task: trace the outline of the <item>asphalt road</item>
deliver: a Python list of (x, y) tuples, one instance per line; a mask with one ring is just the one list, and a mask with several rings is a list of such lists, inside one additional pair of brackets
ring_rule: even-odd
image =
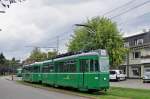
[(5, 77), (0, 77), (0, 99), (88, 99), (86, 98), (77, 96), (65, 94), (56, 92), (48, 91), (41, 89), (39, 89), (23, 85), (17, 83), (12, 81), (6, 80)]

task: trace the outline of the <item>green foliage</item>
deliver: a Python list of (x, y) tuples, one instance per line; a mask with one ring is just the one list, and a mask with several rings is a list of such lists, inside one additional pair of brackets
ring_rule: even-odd
[(0, 64), (3, 64), (1, 65), (5, 64), (6, 60), (3, 54), (4, 53), (0, 53)]
[(57, 52), (55, 50), (54, 52), (50, 52), (46, 53), (48, 54), (48, 59), (51, 59), (57, 55)]
[(47, 54), (42, 52), (37, 48), (35, 48), (31, 53), (30, 57), (27, 59), (34, 62), (44, 61), (43, 60), (47, 59)]
[(26, 63), (30, 63), (37, 62), (45, 60), (50, 59), (56, 56), (57, 54), (57, 52), (50, 52), (46, 53), (42, 52), (37, 48), (35, 48), (31, 53), (31, 54), (27, 60), (28, 62)]
[(20, 62), (21, 61), (14, 59), (16, 58), (12, 58), (12, 60), (10, 60), (6, 59), (4, 55), (3, 54), (2, 52), (0, 55), (0, 75), (11, 74), (9, 73), (15, 72), (15, 71), (20, 65), (19, 61)]
[(117, 66), (121, 64), (126, 54), (127, 50), (128, 49), (124, 48), (124, 41), (121, 34), (120, 33), (117, 28), (117, 27), (116, 23), (113, 22), (109, 19), (104, 17), (100, 18), (101, 17), (97, 17), (90, 20), (87, 20), (87, 22), (83, 24), (86, 26), (82, 27), (77, 27), (74, 32), (74, 34), (68, 45), (68, 50), (71, 51), (77, 51), (88, 50), (103, 49), (107, 49), (108, 52), (110, 57), (110, 65), (114, 67), (115, 66)]
[(20, 61), (21, 60), (17, 60), (13, 57), (9, 62), (10, 65), (14, 66), (18, 66)]
[[(150, 91), (150, 90), (142, 89), (137, 89), (125, 88), (113, 87), (109, 89), (107, 95), (100, 98), (107, 99), (112, 99), (114, 98), (110, 98), (113, 97), (115, 98), (113, 99), (149, 99), (150, 97), (149, 93)], [(111, 97), (109, 98), (107, 98), (109, 96)]]

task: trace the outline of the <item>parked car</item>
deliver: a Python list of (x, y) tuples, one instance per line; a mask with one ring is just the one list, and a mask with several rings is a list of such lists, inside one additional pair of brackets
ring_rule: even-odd
[(150, 68), (147, 68), (147, 70), (146, 68), (144, 72), (143, 83), (148, 82), (150, 82)]
[(110, 70), (110, 80), (120, 81), (121, 80), (126, 80), (126, 76), (123, 72), (122, 70)]

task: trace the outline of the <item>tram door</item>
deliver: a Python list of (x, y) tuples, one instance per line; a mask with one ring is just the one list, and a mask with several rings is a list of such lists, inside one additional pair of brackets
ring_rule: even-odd
[(98, 66), (98, 60), (97, 59), (92, 57), (92, 58), (81, 59), (79, 60), (80, 62), (79, 61), (80, 65), (80, 83), (79, 83), (82, 88), (91, 88), (89, 87), (93, 88), (91, 87), (97, 87), (99, 83), (98, 79), (99, 75), (98, 73), (99, 67), (98, 69), (99, 64)]
[(85, 69), (84, 62), (86, 60), (83, 59), (79, 59), (79, 71), (80, 73), (78, 75), (79, 80), (78, 78), (78, 82), (79, 86), (78, 84), (79, 88), (84, 88), (84, 67)]
[(88, 59), (80, 59), (79, 62), (80, 66), (79, 64), (79, 72), (80, 70), (79, 77), (79, 86), (80, 88), (84, 88), (84, 82), (86, 81), (84, 81), (86, 69), (86, 60)]

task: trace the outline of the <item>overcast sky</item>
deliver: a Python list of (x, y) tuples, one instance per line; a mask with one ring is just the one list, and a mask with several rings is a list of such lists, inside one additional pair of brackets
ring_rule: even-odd
[[(2, 31), (0, 31), (0, 52), (3, 52), (6, 57), (10, 59), (10, 58), (14, 57), (18, 59), (23, 59), (27, 57), (32, 49), (32, 48), (25, 46), (48, 46), (55, 47), (56, 45), (56, 36), (59, 36), (60, 41), (59, 44), (60, 44), (59, 48), (60, 52), (65, 52), (67, 48), (66, 49), (66, 44), (72, 32), (75, 27), (74, 24), (78, 23), (82, 23), (86, 21), (87, 18), (89, 18), (97, 16), (101, 16), (105, 13), (115, 8), (120, 7), (112, 12), (105, 15), (105, 16), (110, 18), (114, 16), (118, 17), (113, 18), (112, 20), (118, 24), (118, 28), (125, 34), (123, 35), (135, 34), (136, 32), (150, 27), (150, 3), (148, 3), (138, 8), (131, 11), (120, 16), (118, 16), (121, 12), (122, 13), (125, 11), (130, 10), (129, 9), (149, 0), (26, 0), (26, 1), (22, 3), (12, 4), (9, 9), (7, 8), (3, 8), (0, 4), (0, 10), (4, 10), (7, 12), (4, 14), (0, 13), (0, 29), (2, 29)], [(42, 49), (43, 51), (46, 49)], [(125, 5), (126, 3), (126, 6), (122, 6)]]

